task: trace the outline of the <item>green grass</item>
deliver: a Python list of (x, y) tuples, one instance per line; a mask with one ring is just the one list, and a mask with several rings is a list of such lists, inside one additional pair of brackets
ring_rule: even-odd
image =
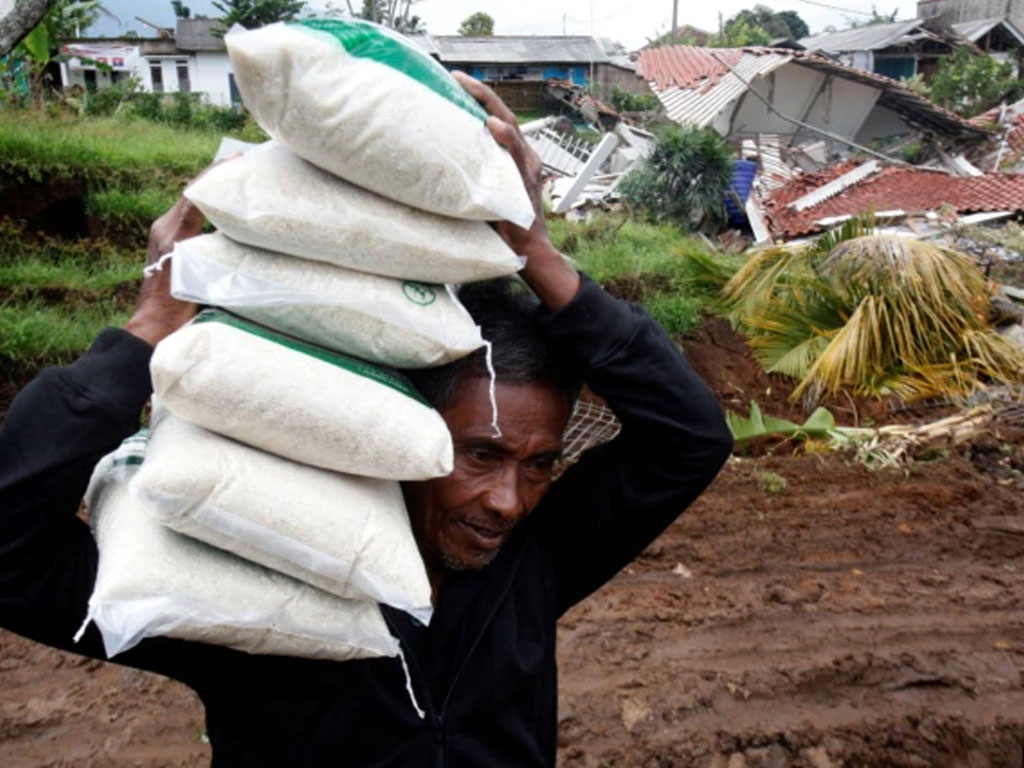
[(151, 173), (155, 171), (183, 175), (195, 174), (210, 162), (219, 143), (221, 133), (210, 130), (183, 130), (143, 120), (127, 120), (112, 118), (75, 118), (53, 117), (31, 110), (0, 111), (0, 166), (14, 163), (27, 170), (63, 169), (89, 176), (98, 175), (114, 170)]
[(656, 295), (644, 302), (646, 308), (654, 320), (658, 322), (671, 336), (684, 336), (693, 331), (701, 322), (702, 313), (706, 310), (707, 301), (704, 297), (683, 292), (672, 291)]
[(143, 253), (132, 250), (121, 250), (101, 241), (66, 241), (25, 232), (11, 223), (0, 222), (0, 358), (4, 363), (25, 370), (67, 361), (86, 348), (103, 326), (122, 324), (128, 316), (141, 275)]
[(640, 300), (656, 320), (675, 336), (687, 335), (700, 323), (702, 313), (713, 309), (716, 290), (711, 287), (704, 264), (717, 264), (721, 270), (730, 271), (739, 263), (739, 258), (724, 255), (709, 248), (705, 242), (669, 224), (652, 224), (628, 218), (624, 213), (596, 217), (584, 223), (557, 218), (548, 219), (548, 229), (555, 246), (571, 257), (576, 265), (598, 282), (625, 288), (640, 295)]
[(0, 336), (3, 340), (1, 355), (15, 364), (26, 365), (43, 365), (67, 361), (88, 347), (102, 328), (108, 325), (123, 325), (131, 313), (111, 298), (71, 311), (64, 307), (46, 305), (41, 302), (17, 303), (8, 302), (0, 303)]
[(101, 220), (118, 222), (123, 221), (133, 221), (152, 222), (170, 208), (180, 196), (181, 187), (170, 188), (152, 187), (133, 191), (116, 188), (101, 189), (89, 194), (86, 199), (86, 213)]

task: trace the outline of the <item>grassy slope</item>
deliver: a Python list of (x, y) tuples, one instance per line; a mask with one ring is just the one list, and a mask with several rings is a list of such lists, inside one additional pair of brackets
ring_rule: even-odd
[(173, 203), (184, 184), (210, 161), (221, 138), (213, 131), (179, 130), (141, 120), (125, 121), (108, 118), (53, 118), (34, 111), (0, 112), (0, 184), (18, 186), (23, 183), (75, 178), (85, 181), (85, 211), (106, 229), (136, 232), (134, 247), (117, 247), (102, 241), (66, 241), (25, 232), (15, 222), (0, 223), (0, 358), (5, 376), (0, 386), (44, 365), (67, 362), (84, 349), (104, 325), (122, 325), (130, 312), (143, 258), (144, 235), (149, 223)]
[(713, 255), (703, 242), (668, 224), (651, 224), (623, 218), (620, 214), (599, 217), (588, 223), (573, 223), (560, 218), (548, 220), (549, 231), (556, 246), (572, 257), (577, 266), (597, 281), (608, 285), (615, 291), (643, 304), (657, 321), (675, 336), (685, 336), (698, 324), (711, 299), (710, 295), (692, 286), (690, 279), (690, 261), (684, 257), (689, 254)]

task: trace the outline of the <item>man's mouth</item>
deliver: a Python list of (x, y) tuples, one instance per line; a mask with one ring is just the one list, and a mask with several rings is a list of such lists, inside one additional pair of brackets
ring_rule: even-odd
[(466, 520), (459, 520), (458, 524), (471, 540), (476, 547), (487, 550), (497, 549), (503, 542), (509, 532), (510, 528), (497, 528)]

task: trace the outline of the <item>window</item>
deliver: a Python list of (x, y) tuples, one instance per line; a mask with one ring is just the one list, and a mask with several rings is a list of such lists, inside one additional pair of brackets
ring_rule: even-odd
[(95, 69), (86, 69), (83, 73), (85, 82), (85, 86), (88, 91), (95, 91), (97, 88), (97, 77)]
[(235, 77), (233, 73), (228, 73), (228, 80), (231, 105), (236, 106), (240, 105), (242, 100), (239, 89), (238, 89)]
[(185, 93), (190, 92), (190, 84), (188, 62), (186, 61), (176, 61), (176, 65), (178, 85), (178, 91)]
[(159, 62), (155, 64), (151, 64), (150, 68), (150, 72), (152, 83), (152, 90), (156, 93), (162, 93), (164, 89), (162, 79), (162, 68)]

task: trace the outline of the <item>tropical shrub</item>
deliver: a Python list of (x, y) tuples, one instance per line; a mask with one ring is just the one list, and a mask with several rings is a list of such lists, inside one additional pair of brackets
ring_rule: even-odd
[(654, 151), (638, 168), (621, 180), (619, 190), (626, 203), (645, 212), (653, 219), (672, 221), (690, 229), (707, 219), (717, 222), (725, 220), (724, 196), (729, 188), (733, 170), (732, 150), (714, 130), (672, 125), (658, 131)]

